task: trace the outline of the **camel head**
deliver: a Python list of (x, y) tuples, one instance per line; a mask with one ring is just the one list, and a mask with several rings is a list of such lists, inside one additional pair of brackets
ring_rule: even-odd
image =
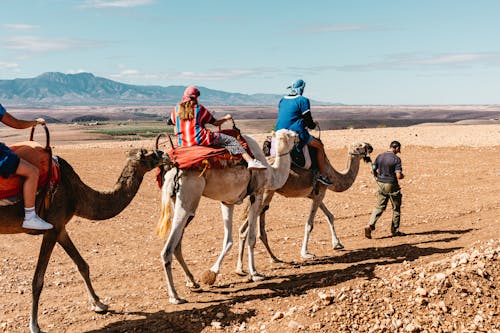
[(355, 156), (360, 156), (367, 163), (371, 162), (371, 159), (369, 155), (373, 152), (373, 147), (368, 143), (355, 143), (351, 145), (349, 152), (350, 155)]
[(293, 131), (286, 129), (281, 129), (273, 133), (274, 138), (275, 136), (276, 148), (276, 153), (281, 155), (288, 154), (294, 146), (299, 143), (299, 138), (297, 133)]
[(135, 163), (138, 169), (142, 168), (145, 173), (159, 166), (170, 163), (169, 156), (162, 151), (157, 149), (153, 150), (137, 149), (133, 149), (128, 152), (128, 158), (130, 162)]

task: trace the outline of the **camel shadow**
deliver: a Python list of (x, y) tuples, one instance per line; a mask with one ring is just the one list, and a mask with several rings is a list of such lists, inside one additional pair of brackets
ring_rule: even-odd
[[(332, 287), (355, 278), (376, 279), (375, 268), (379, 266), (396, 264), (415, 260), (419, 258), (439, 254), (448, 253), (461, 249), (461, 247), (455, 247), (441, 248), (429, 246), (422, 246), (428, 243), (447, 243), (459, 237), (449, 237), (430, 241), (397, 245), (380, 248), (372, 247), (348, 252), (336, 257), (328, 257), (304, 262), (300, 265), (325, 265), (325, 270), (269, 277), (265, 280), (260, 282), (235, 282), (230, 285), (222, 285), (198, 292), (222, 296), (230, 295), (229, 298), (213, 298), (209, 301), (198, 302), (198, 304), (211, 303), (207, 307), (169, 312), (161, 311), (152, 313), (144, 312), (119, 312), (109, 311), (108, 313), (120, 315), (135, 315), (144, 317), (139, 319), (127, 319), (106, 325), (102, 329), (87, 331), (87, 333), (127, 332), (198, 333), (210, 327), (213, 320), (219, 322), (223, 328), (235, 327), (255, 316), (256, 312), (250, 308), (242, 312), (241, 307), (236, 313), (232, 311), (232, 305), (250, 301), (302, 295), (313, 289)], [(338, 264), (352, 264), (345, 268), (329, 269), (327, 265)], [(470, 230), (450, 231), (459, 234), (469, 232)], [(223, 318), (217, 319), (216, 313), (224, 313)]]

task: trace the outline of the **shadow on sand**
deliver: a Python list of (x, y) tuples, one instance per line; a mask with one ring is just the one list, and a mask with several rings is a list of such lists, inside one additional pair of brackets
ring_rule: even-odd
[[(160, 311), (152, 313), (144, 312), (123, 312), (109, 311), (110, 314), (123, 315), (136, 315), (144, 318), (122, 320), (107, 325), (101, 329), (88, 331), (88, 333), (129, 332), (196, 333), (208, 328), (218, 312), (224, 313), (223, 319), (216, 319), (225, 327), (234, 326), (246, 321), (256, 315), (255, 310), (249, 309), (242, 312), (240, 308), (237, 313), (232, 311), (232, 305), (254, 300), (262, 300), (280, 297), (298, 296), (312, 289), (331, 287), (355, 278), (361, 278), (372, 279), (377, 278), (374, 272), (376, 266), (397, 264), (406, 261), (413, 261), (419, 258), (442, 253), (449, 253), (460, 249), (460, 247), (439, 248), (425, 245), (431, 243), (448, 243), (458, 239), (458, 236), (431, 240), (423, 242), (413, 243), (377, 248), (373, 247), (346, 252), (339, 256), (319, 258), (299, 263), (303, 266), (325, 266), (323, 270), (283, 276), (274, 276), (258, 283), (234, 283), (229, 286), (222, 286), (214, 287), (207, 291), (199, 291), (215, 295), (234, 295), (220, 300), (212, 299), (209, 306), (201, 308), (168, 312)], [(412, 235), (465, 234), (474, 229), (464, 230), (446, 230), (418, 233)], [(331, 265), (340, 263), (352, 265), (341, 269), (330, 269)], [(290, 265), (298, 265), (298, 263), (286, 263)], [(258, 293), (249, 293), (260, 289)], [(238, 289), (238, 285), (245, 287)]]

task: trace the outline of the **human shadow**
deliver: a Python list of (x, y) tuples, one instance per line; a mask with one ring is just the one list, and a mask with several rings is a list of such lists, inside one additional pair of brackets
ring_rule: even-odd
[[(450, 234), (462, 234), (470, 232), (478, 229), (476, 229), (468, 228), (470, 229), (456, 230), (434, 230), (419, 232), (411, 233), (407, 233), (406, 232), (404, 236), (398, 236), (398, 238), (402, 237), (413, 236), (424, 236), (429, 235)], [(374, 239), (382, 239), (393, 238), (392, 234), (380, 237)]]
[[(110, 313), (135, 315), (144, 317), (139, 319), (126, 319), (107, 325), (101, 329), (88, 331), (88, 333), (125, 332), (199, 333), (207, 328), (214, 319), (224, 327), (235, 327), (255, 316), (256, 312), (251, 309), (233, 311), (233, 305), (250, 301), (302, 295), (313, 289), (331, 287), (356, 278), (376, 279), (375, 268), (379, 266), (397, 264), (436, 254), (449, 253), (460, 249), (460, 247), (441, 248), (430, 246), (426, 247), (426, 243), (446, 243), (457, 239), (457, 237), (449, 237), (431, 241), (397, 245), (378, 248), (372, 247), (348, 252), (336, 257), (327, 257), (303, 262), (302, 265), (325, 266), (318, 271), (270, 276), (264, 281), (247, 283), (243, 282), (235, 282), (230, 285), (224, 285), (200, 291), (214, 296), (210, 301), (198, 302), (197, 305), (207, 302), (208, 306), (194, 309), (166, 312), (162, 310), (154, 313), (140, 312), (121, 313), (110, 311)], [(333, 264), (352, 264), (342, 268), (331, 268)], [(222, 313), (224, 317), (218, 318), (217, 313)]]

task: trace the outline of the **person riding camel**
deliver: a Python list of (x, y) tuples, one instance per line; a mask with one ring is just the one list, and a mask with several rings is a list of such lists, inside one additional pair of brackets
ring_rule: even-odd
[(215, 126), (220, 126), (225, 122), (233, 118), (229, 113), (220, 119), (216, 119), (204, 106), (198, 103), (198, 97), (201, 95), (199, 89), (194, 86), (188, 86), (184, 92), (181, 102), (177, 104), (171, 113), (168, 123), (174, 126), (178, 141), (178, 146), (189, 146), (200, 145), (207, 146), (211, 145), (226, 148), (232, 156), (240, 154), (247, 163), (250, 170), (264, 170), (268, 167), (260, 161), (251, 157), (245, 150), (241, 144), (235, 137), (222, 133), (209, 131), (205, 127), (206, 124), (211, 124)]
[(309, 134), (308, 129), (315, 129), (318, 123), (313, 120), (310, 108), (310, 102), (308, 98), (303, 95), (306, 83), (302, 80), (298, 79), (291, 85), (286, 88), (291, 90), (288, 95), (282, 97), (279, 103), (277, 121), (276, 120), (275, 130), (279, 130), (285, 128), (299, 133), (300, 143), (297, 149), (301, 149), (306, 145), (316, 148), (318, 165), (320, 174), (317, 176), (317, 180), (323, 184), (328, 186), (333, 184), (325, 173), (325, 153), (323, 143), (317, 138)]
[[(0, 142), (0, 173), (3, 178), (7, 178), (11, 175), (17, 175), (24, 178), (23, 187), (23, 197), (25, 214), (22, 227), (27, 229), (44, 230), (52, 229), (53, 225), (45, 221), (38, 216), (35, 211), (35, 204), (39, 175), (39, 169), (27, 161), (21, 158), (17, 155), (8, 147), (4, 143)], [(38, 124), (45, 124), (44, 118), (38, 118), (34, 121), (30, 121), (18, 119), (6, 111), (6, 110), (0, 103), (0, 121), (7, 126), (18, 129), (24, 129), (35, 126)]]

